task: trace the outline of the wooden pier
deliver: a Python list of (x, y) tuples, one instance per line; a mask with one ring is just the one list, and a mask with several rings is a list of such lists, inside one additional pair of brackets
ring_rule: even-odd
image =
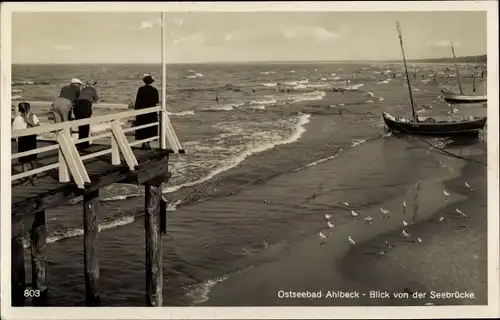
[[(12, 172), (11, 297), (13, 306), (24, 306), (27, 297), (32, 298), (33, 305), (42, 305), (46, 303), (50, 286), (47, 282), (46, 253), (46, 211), (59, 206), (77, 197), (83, 197), (83, 230), (84, 269), (87, 306), (99, 306), (99, 245), (98, 241), (100, 204), (99, 197), (99, 189), (116, 183), (145, 185), (145, 244), (146, 258), (145, 264), (146, 302), (147, 306), (161, 306), (163, 281), (162, 276), (162, 255), (161, 238), (166, 230), (166, 204), (161, 195), (162, 184), (168, 181), (170, 173), (168, 169), (169, 155), (175, 152), (184, 153), (163, 107), (153, 107), (148, 109), (128, 111), (86, 119), (36, 127), (12, 132), (12, 139), (35, 134), (55, 133), (57, 138), (53, 141), (39, 141), (37, 149), (17, 154), (15, 141), (12, 145)], [(108, 124), (110, 129), (86, 139), (72, 140), (71, 131), (79, 126), (89, 124)], [(122, 124), (139, 115), (153, 112), (160, 113), (160, 121), (136, 127), (125, 128)], [(29, 289), (26, 283), (23, 238), (29, 232), (32, 272), (32, 284)], [(160, 135), (139, 141), (129, 141), (127, 134), (139, 129), (158, 125)], [(37, 167), (29, 171), (21, 173), (17, 158), (38, 153)], [(137, 146), (145, 142), (159, 142), (159, 147), (151, 150), (141, 150)], [(74, 144), (90, 141), (92, 145), (81, 154)], [(29, 178), (28, 182), (22, 181)]]

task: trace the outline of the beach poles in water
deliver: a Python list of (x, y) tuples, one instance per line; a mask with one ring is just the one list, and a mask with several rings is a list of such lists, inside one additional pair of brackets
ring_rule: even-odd
[(162, 213), (161, 210), (165, 208), (162, 204), (162, 198), (161, 191), (162, 179), (155, 179), (145, 184), (145, 218), (144, 225), (145, 229), (146, 271), (146, 306), (161, 307), (163, 302), (163, 278), (162, 257), (161, 228)]
[(98, 189), (84, 195), (83, 204), (84, 254), (84, 268), (86, 299), (86, 306), (95, 306), (99, 305), (99, 269), (98, 250), (99, 216), (100, 205), (99, 194), (99, 189)]

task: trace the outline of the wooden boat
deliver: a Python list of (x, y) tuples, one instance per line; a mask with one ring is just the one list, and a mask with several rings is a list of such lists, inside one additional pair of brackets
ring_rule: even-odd
[(440, 135), (450, 136), (457, 135), (476, 135), (483, 129), (486, 122), (486, 117), (474, 117), (469, 120), (455, 121), (436, 121), (432, 118), (416, 121), (395, 117), (384, 111), (383, 116), (385, 124), (389, 130), (408, 134), (427, 135), (437, 136)]
[[(451, 103), (476, 103), (483, 102), (487, 101), (487, 95), (465, 94), (462, 86), (460, 73), (456, 61), (456, 57), (454, 49), (453, 43), (450, 43), (452, 51), (457, 80), (460, 92), (461, 93), (455, 93), (448, 90), (441, 89), (441, 92), (444, 100)], [(473, 75), (473, 90), (475, 93), (475, 83), (476, 79)]]
[(442, 89), (441, 92), (442, 95), (444, 100), (448, 102), (455, 103), (475, 103), (486, 102), (487, 100), (487, 95), (470, 95), (453, 93), (453, 92)]
[(400, 29), (399, 22), (396, 23), (399, 37), (406, 77), (407, 84), (409, 92), (409, 96), (412, 109), (412, 118), (408, 119), (401, 117), (395, 117), (386, 112), (383, 112), (382, 117), (387, 128), (392, 131), (408, 134), (423, 135), (444, 135), (448, 136), (467, 135), (476, 135), (484, 128), (486, 121), (486, 117), (473, 117), (469, 119), (456, 121), (436, 121), (434, 118), (430, 117), (423, 119), (419, 119), (416, 114), (414, 104), (410, 79), (408, 72), (405, 55), (401, 30)]

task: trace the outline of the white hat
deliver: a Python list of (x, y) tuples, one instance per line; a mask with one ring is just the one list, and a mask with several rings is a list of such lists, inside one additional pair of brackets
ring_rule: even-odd
[(72, 80), (71, 78), (71, 84), (81, 84), (82, 86), (83, 82), (77, 78), (73, 78)]

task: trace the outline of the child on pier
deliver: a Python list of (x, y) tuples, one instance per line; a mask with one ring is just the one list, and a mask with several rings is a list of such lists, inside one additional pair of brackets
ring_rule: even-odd
[[(12, 124), (13, 130), (21, 130), (41, 125), (38, 118), (30, 109), (30, 104), (26, 102), (21, 102), (18, 106), (19, 115), (15, 118)], [(17, 153), (26, 152), (37, 148), (37, 135), (30, 135), (28, 136), (24, 136), (17, 138)], [(23, 172), (35, 169), (35, 162), (37, 159), (37, 154), (33, 154), (21, 157), (18, 160), (22, 167)], [(28, 180), (32, 182), (32, 179), (28, 179)]]

